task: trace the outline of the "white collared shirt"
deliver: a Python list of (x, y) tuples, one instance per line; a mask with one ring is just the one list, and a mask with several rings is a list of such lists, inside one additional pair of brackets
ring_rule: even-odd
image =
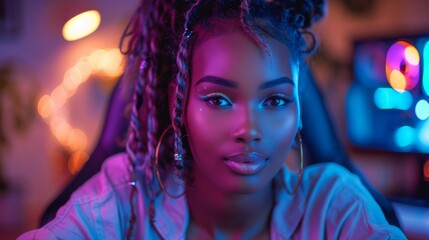
[[(297, 175), (291, 172), (285, 167), (285, 175), (278, 174), (275, 179), (276, 202), (271, 216), (270, 239), (406, 239), (401, 230), (388, 224), (380, 208), (370, 194), (364, 187), (357, 176), (352, 174), (342, 167), (333, 163), (324, 163), (310, 166), (304, 170), (302, 180), (296, 193), (291, 192), (297, 181)], [(17, 239), (125, 239), (131, 213), (129, 199), (130, 191), (128, 170), (129, 166), (126, 154), (122, 153), (111, 157), (104, 162), (102, 170), (74, 192), (70, 200), (62, 207), (58, 211), (55, 219), (39, 229), (27, 232)], [(186, 239), (186, 231), (190, 221), (189, 212), (185, 195), (177, 200), (161, 194), (155, 201), (155, 220), (152, 225), (147, 211), (149, 202), (141, 184), (137, 184), (138, 193), (134, 196), (137, 219), (134, 228), (134, 239)]]

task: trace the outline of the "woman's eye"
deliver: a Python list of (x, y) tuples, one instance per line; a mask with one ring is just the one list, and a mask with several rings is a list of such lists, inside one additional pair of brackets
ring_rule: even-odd
[(272, 96), (271, 96), (268, 98), (263, 102), (263, 106), (271, 107), (275, 107), (284, 106), (289, 102), (290, 102), (287, 98), (282, 96), (276, 95)]
[(232, 105), (231, 101), (225, 95), (217, 93), (213, 94), (210, 94), (206, 96), (203, 97), (203, 99), (209, 106), (214, 107), (227, 107)]

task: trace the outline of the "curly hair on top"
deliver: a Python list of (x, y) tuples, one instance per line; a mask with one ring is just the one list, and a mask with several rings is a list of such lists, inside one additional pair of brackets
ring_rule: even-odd
[[(244, 0), (240, 1), (228, 0), (143, 0), (133, 16), (122, 36), (120, 46), (121, 50), (128, 58), (124, 80), (129, 81), (133, 88), (133, 97), (128, 138), (126, 148), (131, 165), (130, 171), (132, 186), (130, 197), (131, 204), (133, 195), (136, 190), (135, 183), (136, 179), (143, 177), (145, 189), (150, 198), (155, 198), (159, 193), (159, 185), (156, 181), (154, 170), (155, 166), (155, 150), (161, 134), (171, 124), (173, 128), (173, 136), (166, 140), (165, 148), (161, 149), (160, 160), (160, 169), (165, 172), (174, 165), (182, 179), (187, 179), (191, 167), (190, 152), (186, 138), (182, 118), (187, 87), (191, 70), (189, 65), (193, 47), (206, 38), (229, 30), (222, 25), (223, 21), (233, 21), (236, 28), (240, 28), (251, 39), (266, 49), (262, 36), (272, 37), (284, 43), (290, 48), (292, 53), (298, 60), (315, 49), (316, 41), (312, 34), (306, 30), (325, 14), (325, 0)], [(172, 122), (169, 116), (168, 97), (175, 93), (173, 116)], [(183, 156), (183, 160), (173, 161), (173, 153)], [(133, 212), (128, 236), (130, 236), (135, 217)], [(311, 37), (308, 44), (305, 34)]]

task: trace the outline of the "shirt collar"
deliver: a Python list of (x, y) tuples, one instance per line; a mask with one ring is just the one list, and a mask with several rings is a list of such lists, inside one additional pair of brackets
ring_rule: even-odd
[[(302, 187), (299, 187), (295, 193), (292, 192), (298, 181), (298, 175), (288, 170), (288, 167), (283, 167), (274, 179), (275, 195), (275, 204), (271, 218), (270, 234), (272, 239), (290, 239), (298, 227), (304, 212), (304, 207), (305, 201)], [(186, 231), (189, 225), (190, 217), (187, 201), (185, 196), (178, 198), (172, 198), (163, 194), (155, 200), (155, 218), (154, 225), (157, 229), (160, 235), (165, 239), (186, 239)], [(168, 181), (165, 186), (171, 186), (172, 182)]]
[(275, 183), (275, 203), (271, 219), (271, 226), (270, 233), (272, 239), (291, 239), (301, 221), (304, 211), (305, 199), (303, 189), (300, 184), (294, 194), (293, 191), (298, 182), (298, 174), (291, 172), (285, 165), (274, 179)]

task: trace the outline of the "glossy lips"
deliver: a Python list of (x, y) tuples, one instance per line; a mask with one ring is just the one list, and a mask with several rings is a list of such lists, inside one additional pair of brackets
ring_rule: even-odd
[(267, 159), (265, 158), (261, 155), (255, 152), (251, 152), (253, 153), (244, 153), (233, 155), (230, 156), (224, 159), (225, 164), (233, 171), (238, 174), (245, 175), (251, 175), (256, 174), (261, 171), (264, 166), (266, 165)]

